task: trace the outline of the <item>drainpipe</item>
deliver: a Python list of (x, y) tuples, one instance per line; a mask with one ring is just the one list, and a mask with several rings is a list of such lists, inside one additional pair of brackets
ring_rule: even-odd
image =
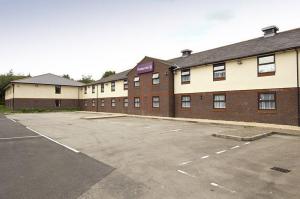
[(298, 126), (300, 126), (300, 98), (299, 94), (300, 96), (299, 85), (299, 52), (297, 48), (296, 51), (296, 56), (297, 72), (297, 96), (298, 112)]
[(98, 84), (96, 84), (96, 90), (97, 88), (96, 97), (96, 102), (97, 106), (95, 107), (97, 107), (96, 112), (98, 112)]
[(15, 102), (14, 98), (15, 84), (12, 84), (13, 89), (13, 93), (12, 106), (12, 110), (14, 111), (15, 110), (14, 106), (15, 107), (14, 103), (15, 105), (14, 101)]

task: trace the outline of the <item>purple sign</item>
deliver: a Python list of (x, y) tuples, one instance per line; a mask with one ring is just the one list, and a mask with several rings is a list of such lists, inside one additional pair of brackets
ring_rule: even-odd
[(154, 69), (153, 62), (147, 62), (149, 63), (145, 63), (137, 65), (137, 73), (140, 74), (151, 72), (153, 72)]

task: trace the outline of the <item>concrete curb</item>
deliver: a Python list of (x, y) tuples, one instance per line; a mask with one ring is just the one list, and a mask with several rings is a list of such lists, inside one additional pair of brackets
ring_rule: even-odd
[(244, 137), (232, 135), (220, 134), (212, 134), (212, 136), (226, 139), (230, 139), (240, 141), (253, 141), (267, 137), (273, 135), (277, 135), (294, 136), (300, 136), (300, 134), (295, 134), (279, 132), (275, 132), (271, 131), (273, 132), (262, 133), (264, 134), (259, 134), (254, 136), (248, 137)]
[(254, 136), (248, 137), (244, 137), (231, 135), (219, 134), (212, 134), (212, 136), (222, 138), (235, 140), (240, 141), (254, 141), (265, 137), (270, 136), (274, 134), (274, 132), (269, 132), (267, 133), (259, 134)]
[(101, 119), (106, 119), (113, 118), (126, 117), (126, 115), (111, 115), (109, 116), (98, 116), (84, 117), (80, 118), (83, 119), (90, 120)]

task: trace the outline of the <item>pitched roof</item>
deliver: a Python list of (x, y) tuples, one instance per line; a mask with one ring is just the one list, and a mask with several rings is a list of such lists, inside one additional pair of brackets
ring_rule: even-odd
[(72, 86), (80, 86), (84, 85), (83, 83), (72, 80), (65, 78), (49, 73), (45, 74), (44, 74), (32, 77), (22, 79), (11, 81), (13, 83), (17, 83), (34, 84), (38, 84), (53, 85)]
[(289, 30), (290, 31), (281, 32), (273, 36), (269, 37), (261, 37), (237, 43), (213, 49), (192, 54), (187, 57), (180, 57), (168, 60), (168, 61), (173, 63), (182, 68), (210, 64), (218, 62), (247, 57), (263, 54), (300, 47), (300, 28)]
[(117, 73), (113, 75), (107, 76), (109, 77), (102, 78), (99, 80), (92, 83), (90, 83), (90, 85), (93, 84), (105, 83), (107, 82), (119, 80), (127, 79), (127, 75), (131, 69), (125, 71), (118, 73)]

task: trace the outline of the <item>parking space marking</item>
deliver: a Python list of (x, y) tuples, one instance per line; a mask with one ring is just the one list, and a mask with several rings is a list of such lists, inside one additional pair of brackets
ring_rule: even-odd
[(229, 189), (216, 183), (213, 182), (209, 184), (215, 187), (217, 187), (224, 190), (228, 191), (232, 193), (236, 193), (236, 191)]
[(4, 138), (0, 138), (0, 140), (10, 140), (23, 139), (31, 138), (42, 137), (39, 135), (35, 136), (29, 136), (15, 137)]
[(237, 146), (232, 147), (229, 149), (235, 149), (241, 147), (237, 145)]
[(183, 129), (174, 129), (172, 130), (169, 131), (176, 132), (181, 131)]
[(202, 156), (201, 159), (205, 159), (209, 157), (209, 155), (205, 155), (207, 156)]
[(197, 177), (186, 172), (181, 170), (176, 170), (179, 172), (190, 177), (196, 178), (194, 177)]
[(187, 162), (183, 162), (179, 164), (181, 166), (186, 165), (192, 162), (193, 161), (185, 161)]
[(226, 150), (224, 150), (216, 152), (216, 154), (220, 154), (226, 152)]
[(79, 153), (79, 151), (73, 148), (59, 142), (51, 138), (36, 131), (28, 127), (26, 127), (27, 129), (35, 133), (36, 133), (41, 136), (51, 141), (64, 147), (76, 153)]
[(250, 142), (245, 142), (247, 143), (243, 143), (246, 145), (250, 144)]
[(17, 122), (13, 119), (9, 118), (7, 118), (15, 123)]

